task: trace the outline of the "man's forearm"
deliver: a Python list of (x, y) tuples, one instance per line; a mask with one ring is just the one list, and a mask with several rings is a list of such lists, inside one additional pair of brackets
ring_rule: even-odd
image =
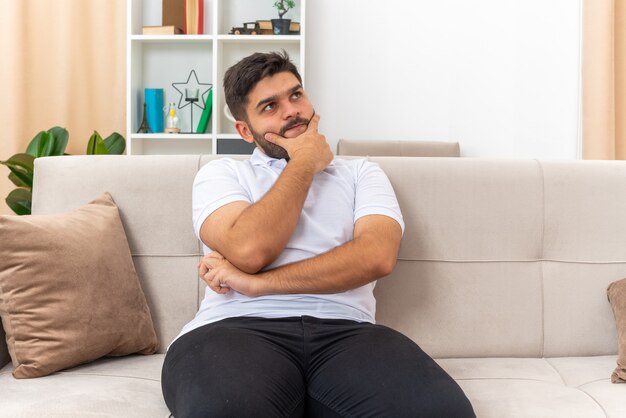
[(237, 218), (229, 231), (228, 238), (232, 244), (241, 246), (241, 248), (250, 247), (243, 253), (249, 256), (259, 255), (263, 258), (262, 265), (266, 265), (275, 260), (282, 251), (293, 233), (300, 217), (314, 174), (310, 168), (303, 164), (289, 163), (267, 194), (257, 202), (247, 207)]
[(258, 295), (276, 294), (337, 293), (356, 288), (384, 276), (369, 265), (367, 260), (355, 254), (354, 247), (359, 245), (353, 242), (349, 242), (326, 253), (306, 260), (285, 265), (272, 270), (257, 274), (259, 287)]
[(389, 274), (393, 271), (396, 262), (401, 232), (399, 225), (385, 232), (389, 237), (382, 237), (375, 234), (365, 234), (316, 257), (285, 265), (278, 268), (257, 274), (258, 294), (338, 293), (359, 287)]
[(204, 257), (199, 267), (199, 274), (213, 291), (223, 294), (233, 290), (251, 297), (270, 294), (323, 293), (336, 293), (356, 288), (391, 273), (395, 265), (399, 249), (402, 232), (400, 225), (394, 220), (385, 216), (376, 215), (363, 217), (356, 222), (354, 239), (327, 252), (306, 260), (299, 261), (257, 274), (248, 274), (242, 271), (220, 253), (214, 252)]

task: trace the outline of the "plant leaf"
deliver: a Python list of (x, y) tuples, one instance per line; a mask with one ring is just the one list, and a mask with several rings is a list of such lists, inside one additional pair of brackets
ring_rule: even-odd
[(11, 172), (8, 177), (11, 182), (18, 187), (28, 187), (28, 185), (21, 180), (12, 172)]
[(38, 157), (39, 143), (41, 139), (42, 136), (47, 135), (47, 132), (43, 131), (41, 131), (32, 139), (27, 148), (26, 153), (34, 157)]
[(26, 187), (31, 188), (32, 188), (33, 180), (33, 174), (25, 171), (22, 169), (14, 167), (9, 167), (12, 173), (21, 183), (26, 185)]
[(69, 138), (69, 134), (67, 129), (56, 126), (48, 130), (48, 133), (52, 135), (53, 139), (52, 149), (50, 155), (59, 156), (64, 154)]
[[(25, 154), (17, 154), (4, 161), (0, 161), (0, 164), (7, 166), (13, 175), (8, 178), (15, 184), (19, 186), (25, 186), (32, 189), (32, 187), (34, 172), (34, 159), (31, 155)], [(19, 180), (19, 183), (15, 181), (15, 179)]]
[(18, 188), (11, 191), (5, 200), (8, 206), (18, 215), (27, 215), (31, 214), (32, 194), (29, 190), (22, 188)]
[(125, 140), (123, 136), (116, 132), (113, 132), (110, 136), (104, 139), (104, 144), (107, 149), (107, 153), (113, 155), (119, 155), (123, 154), (126, 146)]
[(8, 166), (15, 166), (23, 168), (30, 171), (34, 171), (34, 157), (28, 154), (23, 153), (19, 153), (12, 156), (6, 161), (0, 161), (0, 165), (1, 164)]
[(97, 155), (108, 154), (108, 151), (100, 134), (96, 131), (94, 131), (89, 140), (86, 153), (88, 155)]
[(43, 157), (52, 155), (52, 153), (54, 146), (54, 135), (48, 132), (44, 132), (41, 136), (39, 140), (38, 148), (36, 157)]
[(26, 153), (34, 157), (53, 156), (63, 155), (69, 139), (69, 132), (64, 128), (56, 126), (46, 131), (41, 131), (32, 139), (27, 148)]

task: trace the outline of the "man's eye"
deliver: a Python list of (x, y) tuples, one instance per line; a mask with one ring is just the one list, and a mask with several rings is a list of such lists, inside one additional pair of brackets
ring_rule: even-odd
[(292, 94), (292, 98), (298, 99), (299, 98), (302, 96), (302, 92), (297, 91), (299, 92), (295, 92)]
[(275, 105), (272, 103), (268, 104), (263, 108), (263, 111), (270, 111), (274, 109)]

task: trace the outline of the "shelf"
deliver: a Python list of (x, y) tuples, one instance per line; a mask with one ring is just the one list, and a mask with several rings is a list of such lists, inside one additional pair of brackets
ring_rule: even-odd
[(209, 133), (202, 134), (182, 133), (176, 134), (160, 133), (152, 134), (131, 134), (131, 140), (172, 140), (172, 141), (185, 139), (198, 140), (212, 140), (213, 135)]
[(296, 43), (301, 41), (301, 35), (217, 35), (217, 39), (221, 41), (230, 42), (235, 42), (239, 43), (244, 42), (292, 42)]
[(209, 140), (214, 137), (218, 139), (241, 139), (241, 136), (238, 134), (227, 133), (211, 134), (212, 133), (198, 134), (185, 133), (175, 134), (161, 133), (143, 134), (135, 133), (130, 135), (131, 140), (169, 140), (184, 139), (205, 140)]
[(301, 35), (237, 35), (224, 34), (220, 35), (131, 35), (131, 41), (146, 42), (209, 42), (216, 39), (227, 42), (294, 42), (296, 43), (301, 41)]
[(150, 42), (191, 42), (195, 41), (204, 42), (211, 41), (216, 37), (213, 35), (133, 35), (130, 37), (131, 41)]
[(222, 134), (218, 134), (215, 136), (219, 139), (241, 139), (241, 136), (237, 134), (227, 133), (220, 133)]
[[(232, 27), (241, 27), (243, 23), (258, 20), (267, 20), (277, 17), (273, 2), (260, 2), (256, 0), (202, 0), (204, 5), (204, 35), (142, 35), (142, 26), (160, 26), (162, 22), (162, 0), (127, 0), (127, 39), (126, 128), (129, 154), (250, 153), (255, 147), (243, 141), (223, 111), (225, 104), (223, 81), (226, 71), (241, 59), (254, 53), (285, 50), (300, 72), (304, 82), (305, 22), (306, 0), (300, 0), (284, 17), (300, 23), (301, 33), (296, 35), (233, 35), (229, 33)], [(195, 71), (198, 81), (213, 85), (212, 102), (213, 111), (205, 134), (186, 133), (182, 134), (135, 134), (142, 122), (145, 88), (162, 89), (164, 114), (170, 102), (182, 107), (181, 92), (173, 86), (182, 87), (189, 77), (191, 70)], [(202, 109), (187, 106), (177, 109), (181, 130), (188, 131), (194, 129), (201, 117)]]

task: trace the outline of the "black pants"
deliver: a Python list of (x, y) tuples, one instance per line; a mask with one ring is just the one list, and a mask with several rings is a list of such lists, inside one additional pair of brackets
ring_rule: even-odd
[(175, 418), (200, 417), (418, 417), (475, 417), (471, 405), (456, 382), (413, 342), (402, 334), (383, 326), (344, 320), (326, 320), (306, 317), (271, 319), (243, 317), (227, 319), (195, 329), (176, 340), (167, 352), (162, 373), (162, 386), (165, 402)]

